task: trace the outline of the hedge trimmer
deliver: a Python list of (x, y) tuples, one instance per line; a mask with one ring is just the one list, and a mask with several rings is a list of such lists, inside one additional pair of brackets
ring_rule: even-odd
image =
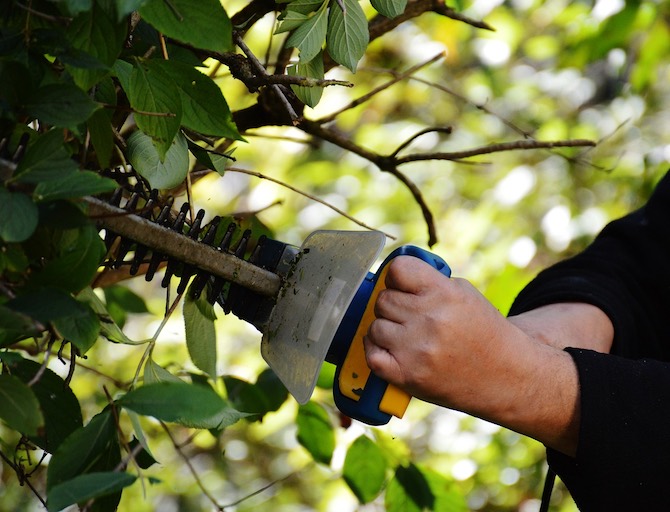
[(159, 266), (166, 266), (162, 286), (168, 286), (172, 275), (180, 277), (177, 292), (187, 291), (195, 297), (205, 293), (210, 304), (219, 303), (223, 309), (254, 325), (262, 334), (261, 350), (262, 356), (296, 400), (304, 405), (313, 392), (324, 359), (336, 366), (333, 390), (336, 405), (344, 414), (372, 425), (386, 424), (391, 416), (402, 417), (410, 400), (409, 395), (372, 374), (366, 363), (363, 345), (363, 337), (374, 318), (374, 301), (383, 287), (387, 264), (398, 255), (410, 255), (424, 260), (446, 275), (450, 274), (449, 266), (438, 256), (414, 246), (403, 246), (393, 251), (374, 274), (369, 272), (384, 246), (386, 236), (376, 231), (317, 231), (309, 235), (300, 247), (261, 236), (251, 251), (249, 230), (240, 235), (234, 222), (224, 228), (217, 217), (203, 227), (204, 211), (200, 210), (190, 224), (186, 219), (190, 206), (186, 202), (175, 216), (170, 203), (158, 208), (155, 194), (147, 196), (139, 192), (131, 193), (121, 208), (122, 194), (120, 188), (108, 203), (92, 197), (85, 198), (89, 214), (106, 233), (105, 240), (112, 255), (110, 266), (130, 265), (129, 272), (136, 275), (141, 269), (148, 281), (153, 278)]

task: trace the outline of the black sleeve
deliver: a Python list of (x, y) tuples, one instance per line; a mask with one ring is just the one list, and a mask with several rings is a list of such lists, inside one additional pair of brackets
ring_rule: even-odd
[(576, 363), (580, 380), (581, 423), (577, 457), (571, 458), (549, 450), (549, 463), (565, 483), (581, 510), (670, 510), (670, 493), (666, 482), (670, 482), (670, 313), (670, 173), (661, 182), (645, 207), (608, 225), (585, 251), (542, 272), (518, 296), (510, 311), (514, 315), (546, 304), (575, 301), (593, 304), (605, 312), (614, 324), (615, 335), (611, 356), (584, 350), (567, 349)]

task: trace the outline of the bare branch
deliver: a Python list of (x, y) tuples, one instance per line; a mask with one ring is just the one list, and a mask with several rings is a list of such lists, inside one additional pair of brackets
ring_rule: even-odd
[(395, 161), (396, 165), (400, 165), (411, 162), (433, 160), (442, 160), (455, 161), (482, 155), (515, 150), (542, 149), (552, 149), (562, 147), (592, 147), (596, 145), (594, 141), (580, 139), (553, 141), (541, 141), (524, 139), (522, 140), (492, 144), (485, 146), (462, 151), (450, 152), (419, 153), (397, 158)]
[(421, 210), (428, 229), (428, 245), (433, 246), (437, 241), (436, 229), (432, 213), (418, 187), (407, 177), (398, 170), (396, 162), (394, 158), (383, 156), (368, 150), (356, 144), (347, 137), (338, 133), (334, 130), (323, 127), (320, 123), (303, 119), (299, 126), (305, 132), (334, 144), (342, 148), (360, 156), (374, 164), (381, 170), (389, 173), (397, 177), (408, 189), (419, 206)]
[[(240, 34), (235, 32), (233, 34), (233, 38), (235, 42), (245, 54), (249, 60), (252, 66), (260, 76), (267, 77), (268, 75), (267, 71), (253, 53), (244, 42)], [(293, 121), (294, 125), (299, 117), (298, 115), (280, 87), (276, 84), (272, 84), (270, 87), (283, 105), (290, 118)]]

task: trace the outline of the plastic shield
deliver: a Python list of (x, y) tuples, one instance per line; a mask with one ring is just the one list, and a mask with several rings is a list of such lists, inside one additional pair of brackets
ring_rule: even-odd
[(378, 257), (385, 243), (385, 235), (376, 231), (359, 232), (355, 231), (316, 231), (307, 237), (301, 248), (301, 252), (295, 265), (279, 295), (262, 338), (261, 353), (268, 364), (299, 403), (307, 403), (314, 389), (321, 366), (324, 361), (332, 340), (348, 307), (369, 269)]

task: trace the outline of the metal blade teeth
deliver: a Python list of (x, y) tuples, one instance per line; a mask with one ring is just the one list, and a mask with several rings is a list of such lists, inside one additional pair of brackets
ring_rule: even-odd
[[(200, 209), (192, 221), (187, 221), (190, 210), (189, 202), (182, 204), (176, 216), (172, 209), (172, 200), (160, 206), (157, 190), (151, 191), (148, 198), (140, 186), (131, 191), (121, 188), (117, 189), (109, 199), (110, 204), (120, 207), (130, 214), (136, 214), (150, 221), (221, 251), (230, 253), (244, 260), (251, 238), (251, 231), (246, 229), (236, 241), (235, 236), (239, 228), (234, 222), (229, 223), (220, 241), (216, 243), (217, 236), (222, 218), (216, 217), (203, 226), (205, 211)], [(231, 283), (153, 250), (139, 241), (129, 239), (108, 231), (105, 236), (105, 244), (114, 254), (106, 264), (111, 268), (119, 268), (128, 264), (130, 275), (137, 275), (144, 264), (144, 274), (146, 281), (152, 281), (159, 269), (165, 267), (165, 272), (161, 282), (162, 287), (168, 287), (173, 276), (178, 277), (177, 293), (184, 293), (191, 282), (189, 290), (193, 297), (198, 298), (207, 287), (207, 301), (212, 304), (218, 301), (227, 313), (233, 309), (227, 298)], [(260, 249), (261, 242), (253, 249), (256, 255)]]

